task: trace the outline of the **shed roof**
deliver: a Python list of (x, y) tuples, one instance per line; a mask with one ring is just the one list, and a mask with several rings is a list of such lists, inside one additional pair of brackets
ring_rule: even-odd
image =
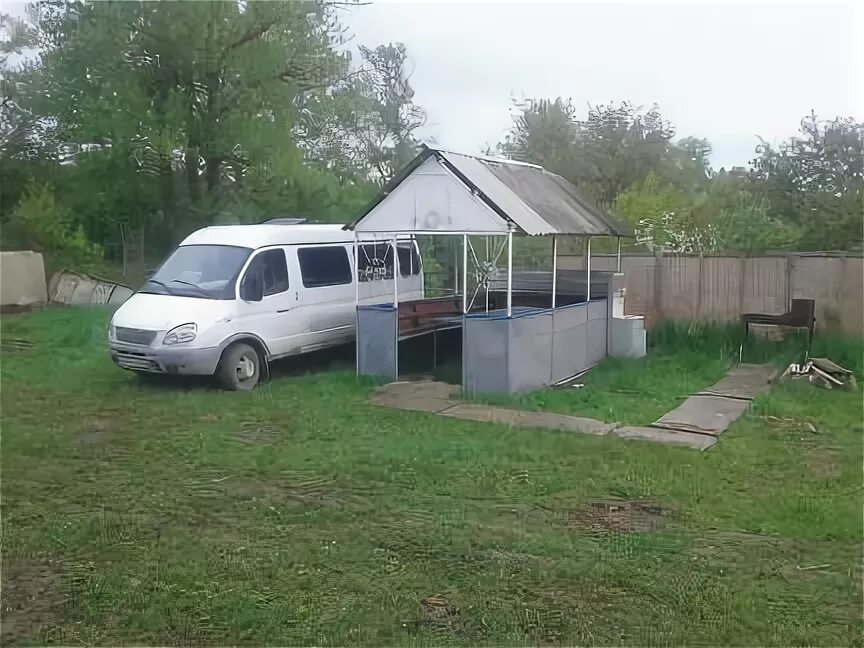
[[(360, 232), (377, 232), (388, 231), (433, 233), (437, 230), (472, 233), (482, 231), (488, 233), (506, 232), (511, 223), (518, 232), (531, 235), (633, 236), (630, 228), (583, 197), (575, 186), (560, 176), (535, 165), (503, 159), (464, 155), (424, 146), (420, 153), (383, 190), (355, 221), (345, 227)], [(490, 225), (490, 216), (498, 223)], [(405, 213), (412, 208), (415, 214)]]

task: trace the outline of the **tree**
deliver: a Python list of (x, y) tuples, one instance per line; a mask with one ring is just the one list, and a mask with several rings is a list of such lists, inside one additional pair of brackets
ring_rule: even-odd
[(517, 160), (537, 164), (564, 177), (573, 170), (573, 160), (575, 153), (576, 127), (575, 109), (570, 100), (564, 100), (560, 97), (553, 100), (544, 99), (533, 100), (517, 105), (520, 109), (514, 117), (514, 122), (503, 142), (498, 145), (498, 150), (507, 157)]
[(740, 181), (723, 172), (714, 177), (704, 192), (697, 194), (683, 191), (649, 171), (648, 176), (619, 195), (616, 202), (616, 211), (633, 225), (637, 242), (651, 249), (659, 247), (674, 253), (741, 253), (754, 254), (768, 250), (795, 249), (800, 235), (797, 229), (770, 216), (764, 200), (750, 193)]
[(820, 120), (814, 112), (801, 120), (800, 136), (790, 138), (776, 149), (763, 141), (757, 149), (757, 156), (752, 162), (752, 167), (759, 180), (758, 190), (767, 201), (771, 216), (801, 231), (801, 245), (808, 249), (846, 249), (864, 239), (864, 144), (864, 123), (856, 121), (851, 117)]
[(658, 247), (680, 252), (699, 251), (698, 238), (694, 233), (688, 196), (668, 183), (664, 182), (651, 170), (646, 177), (618, 195), (615, 206), (617, 213), (632, 224), (637, 243), (653, 249)]
[[(349, 62), (336, 50), (343, 34), (331, 5), (321, 0), (287, 3), (265, 2), (86, 2), (42, 0), (36, 7), (40, 60), (15, 73), (17, 106), (43, 131), (30, 140), (38, 145), (35, 156), (15, 157), (17, 166), (54, 184), (56, 194), (90, 239), (104, 244), (110, 255), (125, 256), (127, 246), (143, 249), (145, 232), (158, 255), (191, 229), (215, 222), (249, 221), (297, 209), (319, 218), (345, 218), (346, 206), (361, 203), (372, 192), (367, 183), (354, 182), (343, 191), (343, 181), (332, 173), (326, 160), (314, 170), (298, 145), (298, 111), (327, 97), (347, 78)], [(371, 108), (355, 103), (354, 110), (360, 115)]]
[(331, 18), (321, 3), (217, 2), (107, 2), (82, 5), (72, 19), (61, 25), (63, 45), (46, 54), (42, 87), (33, 89), (51, 96), (50, 104), (43, 107), (68, 129), (67, 140), (107, 145), (124, 150), (142, 170), (167, 170), (171, 164), (182, 165), (186, 174), (186, 190), (191, 208), (201, 212), (212, 210), (211, 202), (223, 197), (222, 191), (241, 181), (249, 160), (269, 155), (274, 146), (292, 146), (293, 103), (301, 93), (326, 82), (337, 66), (337, 56), (330, 46)]
[(768, 250), (797, 249), (801, 232), (788, 224), (778, 220), (771, 215), (764, 200), (753, 196), (741, 196), (736, 204), (730, 208), (723, 208), (711, 224), (717, 250), (729, 253), (744, 253), (752, 255)]
[(28, 20), (15, 18), (7, 14), (0, 13), (0, 163), (8, 159), (10, 155), (21, 150), (26, 144), (30, 122), (26, 113), (22, 111), (17, 101), (17, 88), (14, 77), (10, 78), (9, 69), (12, 55), (21, 56), (24, 50), (36, 44), (38, 34)]
[(513, 158), (536, 163), (570, 180), (603, 207), (611, 207), (619, 194), (652, 171), (658, 172), (673, 159), (671, 140), (675, 131), (669, 122), (663, 119), (656, 105), (646, 111), (629, 103), (590, 106), (586, 120), (577, 120), (571, 100), (553, 100), (529, 101), (521, 107), (505, 140), (498, 148), (503, 154)]
[(425, 123), (425, 111), (413, 102), (414, 92), (406, 70), (407, 54), (404, 44), (391, 43), (374, 48), (360, 47), (360, 68), (350, 73), (325, 96), (315, 96), (304, 104), (296, 134), (310, 161), (320, 162), (342, 178), (355, 182), (387, 182), (416, 154), (418, 143), (414, 132)]

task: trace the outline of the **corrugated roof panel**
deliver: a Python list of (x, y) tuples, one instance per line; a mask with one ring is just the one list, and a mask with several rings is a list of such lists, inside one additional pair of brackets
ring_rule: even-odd
[[(449, 152), (438, 151), (440, 155), (473, 185), (481, 192), (510, 220), (525, 233), (531, 235), (551, 234), (555, 233), (555, 229), (518, 195), (492, 172), (487, 162), (478, 158)], [(520, 168), (533, 168), (520, 165)]]
[(537, 167), (485, 161), (481, 163), (538, 215), (558, 234), (594, 235), (601, 236), (628, 236), (632, 235), (628, 227), (602, 211), (580, 195), (575, 186), (560, 176)]

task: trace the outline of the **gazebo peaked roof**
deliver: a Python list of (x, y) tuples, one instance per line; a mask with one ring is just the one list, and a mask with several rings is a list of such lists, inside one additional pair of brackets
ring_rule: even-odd
[(583, 197), (571, 182), (536, 165), (502, 159), (463, 155), (424, 146), (420, 153), (389, 183), (359, 217), (345, 228), (365, 233), (394, 233), (504, 234), (511, 230), (528, 235), (564, 235), (632, 237), (630, 228)]

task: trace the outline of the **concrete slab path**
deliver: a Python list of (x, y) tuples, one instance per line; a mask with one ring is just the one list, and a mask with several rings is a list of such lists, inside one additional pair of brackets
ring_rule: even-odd
[(770, 381), (777, 377), (779, 370), (775, 367), (768, 365), (759, 365), (742, 363), (729, 370), (723, 379), (711, 386), (701, 391), (696, 395), (710, 395), (751, 400), (770, 389)]
[(612, 434), (627, 439), (634, 439), (676, 445), (680, 445), (699, 450), (705, 450), (717, 443), (717, 438), (709, 435), (680, 431), (659, 429), (651, 427), (633, 426), (623, 426), (614, 429)]
[(724, 397), (695, 395), (686, 399), (683, 403), (673, 410), (668, 412), (654, 423), (652, 427), (717, 436), (726, 430), (730, 424), (744, 413), (749, 408), (749, 401)]
[(746, 411), (754, 398), (770, 389), (770, 381), (777, 376), (779, 370), (769, 365), (741, 364), (730, 369), (725, 377), (715, 384), (689, 397), (675, 409), (667, 413), (652, 424), (653, 427), (714, 436), (719, 436), (738, 418)]
[(702, 451), (711, 447), (717, 442), (717, 438), (729, 425), (746, 411), (751, 400), (768, 389), (770, 379), (777, 374), (773, 367), (743, 364), (734, 368), (718, 383), (690, 397), (679, 406), (663, 416), (650, 427), (629, 426), (556, 413), (518, 410), (462, 401), (452, 395), (460, 389), (454, 385), (434, 381), (394, 382), (379, 388), (370, 400), (373, 404), (392, 408), (425, 412), (466, 420), (494, 423), (501, 425), (543, 428), (599, 435), (611, 434), (626, 439), (685, 446)]
[(622, 438), (684, 445), (701, 451), (713, 444), (713, 439), (704, 435), (634, 427), (619, 427), (619, 423), (608, 423), (593, 419), (548, 412), (515, 410), (453, 399), (452, 394), (458, 390), (458, 386), (432, 381), (396, 382), (385, 385), (377, 390), (369, 401), (375, 405), (398, 409), (424, 412), (466, 420), (494, 423), (501, 425), (552, 429), (597, 435), (614, 434)]
[(578, 432), (597, 435), (603, 435), (613, 430), (617, 424), (611, 423), (605, 423), (597, 420), (547, 412), (516, 410), (470, 403), (456, 405), (440, 412), (444, 416), (476, 421), (497, 423), (506, 425), (544, 428)]

